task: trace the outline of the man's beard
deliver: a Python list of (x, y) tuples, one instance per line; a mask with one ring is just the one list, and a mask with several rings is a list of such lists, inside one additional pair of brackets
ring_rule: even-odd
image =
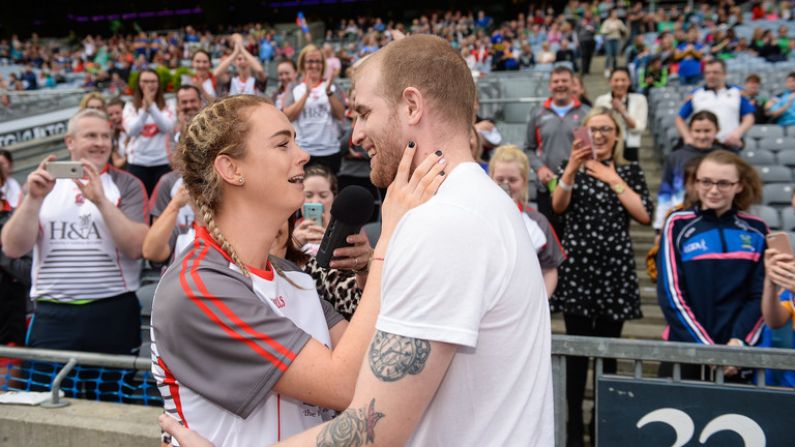
[(397, 116), (390, 117), (390, 124), (384, 131), (383, 138), (373, 141), (376, 145), (377, 155), (376, 153), (377, 160), (372, 164), (372, 168), (370, 176), (372, 183), (379, 188), (387, 188), (394, 180), (405, 146), (400, 140), (400, 133), (397, 126)]

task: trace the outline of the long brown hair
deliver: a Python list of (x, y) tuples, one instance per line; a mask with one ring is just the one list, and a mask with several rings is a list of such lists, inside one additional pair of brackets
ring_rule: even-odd
[(136, 82), (132, 100), (136, 110), (140, 109), (142, 105), (143, 95), (140, 83), (142, 75), (145, 73), (151, 73), (156, 76), (158, 89), (155, 98), (155, 102), (160, 110), (165, 109), (165, 99), (159, 75), (155, 70), (149, 69), (145, 69), (140, 72)]

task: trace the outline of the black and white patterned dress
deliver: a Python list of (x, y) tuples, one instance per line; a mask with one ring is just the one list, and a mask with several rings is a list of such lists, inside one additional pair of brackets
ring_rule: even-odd
[[(634, 254), (629, 232), (630, 216), (611, 186), (581, 171), (576, 176), (570, 204), (563, 216), (566, 223), (563, 245), (568, 257), (560, 268), (559, 282), (551, 303), (552, 310), (562, 310), (565, 314), (619, 321), (641, 318), (640, 297)], [(647, 212), (652, 216), (653, 206), (642, 169), (636, 162), (616, 166), (617, 173), (631, 189), (638, 193)], [(561, 176), (566, 165), (565, 161), (559, 170)]]

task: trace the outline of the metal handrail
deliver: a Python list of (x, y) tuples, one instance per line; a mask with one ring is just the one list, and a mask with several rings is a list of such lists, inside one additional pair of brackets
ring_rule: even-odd
[[(560, 335), (552, 335), (552, 356), (582, 356), (634, 360), (708, 364), (722, 366), (731, 366), (795, 370), (795, 351), (789, 349), (744, 347), (733, 347), (722, 345), (705, 345), (689, 343)], [(73, 358), (81, 365), (142, 370), (149, 370), (151, 366), (151, 359), (128, 355), (116, 355), (84, 352), (0, 346), (0, 357), (7, 357), (31, 360), (66, 362)]]

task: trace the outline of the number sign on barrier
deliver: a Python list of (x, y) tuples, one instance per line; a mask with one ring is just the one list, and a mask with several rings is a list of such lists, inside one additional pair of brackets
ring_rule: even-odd
[(795, 445), (790, 427), (795, 413), (795, 395), (792, 391), (708, 384), (656, 382), (607, 376), (598, 379), (597, 390), (597, 438), (599, 446), (686, 447), (770, 447)]

